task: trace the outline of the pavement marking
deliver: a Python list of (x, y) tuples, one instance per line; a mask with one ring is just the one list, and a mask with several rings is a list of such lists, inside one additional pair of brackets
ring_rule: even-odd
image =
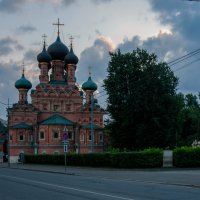
[(21, 178), (13, 176), (0, 175), (0, 177), (2, 177), (7, 178), (20, 180), (30, 182), (32, 183), (44, 185), (48, 186), (55, 187), (59, 188), (64, 189), (72, 190), (80, 192), (92, 194), (106, 197), (110, 197), (115, 199), (128, 200), (135, 200), (135, 199), (123, 197), (119, 196), (111, 195), (103, 193), (97, 192), (86, 190), (76, 188), (65, 186), (57, 185), (45, 182), (32, 180), (27, 179), (23, 178)]

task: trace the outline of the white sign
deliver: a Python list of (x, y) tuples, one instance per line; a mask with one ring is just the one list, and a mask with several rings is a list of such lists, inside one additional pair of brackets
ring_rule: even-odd
[(68, 151), (68, 147), (66, 143), (64, 146), (64, 152), (67, 152)]
[(163, 167), (172, 167), (173, 165), (173, 151), (171, 150), (164, 150), (163, 153)]

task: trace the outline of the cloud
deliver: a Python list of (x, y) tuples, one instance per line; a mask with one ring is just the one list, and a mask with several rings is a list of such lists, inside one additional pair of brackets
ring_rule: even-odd
[(112, 2), (114, 0), (91, 0), (92, 3), (99, 5), (99, 4), (108, 3)]
[(16, 29), (17, 34), (18, 33), (28, 33), (38, 30), (34, 27), (29, 25), (23, 25), (19, 27)]
[(0, 39), (0, 57), (9, 55), (11, 53), (15, 50), (18, 51), (20, 51), (24, 49), (24, 48), (21, 44), (20, 45), (18, 41), (13, 39), (9, 37), (4, 38)]
[(117, 45), (119, 46), (116, 48), (120, 49), (123, 53), (131, 52), (138, 47), (141, 46), (142, 41), (140, 37), (138, 36), (133, 36), (133, 37), (130, 41), (128, 38), (124, 38), (123, 42)]
[(82, 84), (82, 83), (86, 81), (88, 77), (88, 71), (89, 73), (88, 67), (91, 66), (92, 78), (99, 86), (99, 89), (102, 85), (102, 80), (105, 79), (107, 72), (107, 68), (110, 57), (109, 56), (109, 51), (114, 51), (113, 47), (114, 47), (112, 40), (110, 38), (103, 36), (101, 36), (95, 40), (92, 46), (87, 48), (81, 53), (80, 60), (78, 66), (77, 76), (78, 78), (78, 82)]
[[(6, 105), (9, 97), (10, 104), (17, 103), (18, 101), (18, 91), (15, 87), (15, 82), (19, 79), (21, 78), (22, 72), (22, 62), (20, 61), (9, 60), (8, 62), (0, 62), (0, 101), (5, 103)], [(33, 89), (37, 83), (38, 85), (38, 81), (39, 73), (38, 66), (34, 63), (30, 64), (25, 61), (25, 67), (24, 65), (25, 71), (25, 77), (33, 83)], [(6, 119), (6, 106), (5, 109), (1, 103), (1, 107), (0, 118)], [(28, 96), (28, 100), (29, 102), (31, 101), (30, 96), (30, 90)]]
[[(19, 63), (12, 60), (8, 61), (10, 62), (0, 62), (0, 82), (2, 83), (0, 89), (0, 101), (5, 103), (7, 104), (9, 97), (10, 104), (16, 103), (18, 100), (18, 92), (14, 85), (16, 80), (17, 80), (21, 77), (21, 73), (22, 71), (20, 66)], [(1, 107), (1, 109), (0, 118), (6, 119), (6, 107)]]
[(77, 0), (62, 0), (61, 4), (62, 3), (64, 6), (68, 6), (67, 7), (72, 5), (73, 4), (77, 2)]
[(28, 61), (29, 62), (37, 62), (37, 58), (36, 60), (37, 56), (38, 53), (34, 50), (31, 49), (29, 50), (26, 52), (25, 52), (24, 56), (24, 60)]
[[(178, 1), (170, 0), (166, 1), (154, 0), (149, 0), (152, 11), (157, 14), (157, 20), (159, 20), (161, 24), (166, 25), (171, 28), (170, 29), (171, 34), (158, 34), (158, 36), (150, 37), (143, 41), (139, 40), (142, 44), (143, 47), (151, 51), (155, 52), (158, 56), (160, 60), (170, 61), (186, 54), (199, 48), (200, 38), (200, 26), (198, 26), (200, 19), (200, 2), (182, 1)], [(188, 92), (197, 93), (200, 89), (200, 81), (198, 77), (200, 73), (199, 62), (193, 62), (199, 58), (198, 54), (186, 60), (175, 65), (171, 67), (179, 79), (179, 90), (184, 92)], [(129, 40), (126, 44), (122, 44), (126, 47), (131, 44)]]
[(0, 3), (0, 11), (4, 12), (8, 12), (10, 13), (15, 12), (19, 10), (22, 4), (23, 5), (25, 2), (25, 0), (16, 0), (18, 1), (14, 0), (1, 0)]
[(200, 11), (199, 13), (200, 7), (200, 3), (198, 2), (184, 1), (178, 1), (170, 0), (166, 1), (154, 0), (149, 0), (152, 10), (158, 14), (158, 18), (159, 20), (162, 24), (166, 24), (171, 26), (172, 32), (177, 32), (181, 34), (186, 40), (193, 42), (194, 40), (200, 42), (200, 36), (199, 38), (200, 32), (200, 26), (198, 26), (200, 19)]

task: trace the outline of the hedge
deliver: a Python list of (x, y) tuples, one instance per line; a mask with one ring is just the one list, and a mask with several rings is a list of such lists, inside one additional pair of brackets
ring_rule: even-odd
[(193, 148), (195, 147), (178, 147), (180, 148), (176, 148), (173, 153), (173, 162), (175, 167), (200, 167), (200, 149), (199, 147)]
[[(80, 166), (101, 167), (105, 167), (126, 168), (150, 168), (161, 167), (162, 165), (162, 151), (160, 150), (158, 151), (151, 151), (131, 152), (127, 152), (109, 153), (77, 154), (67, 154), (67, 159), (66, 157), (67, 165), (76, 166)], [(64, 155), (25, 155), (25, 163), (40, 164), (65, 165), (64, 164)]]

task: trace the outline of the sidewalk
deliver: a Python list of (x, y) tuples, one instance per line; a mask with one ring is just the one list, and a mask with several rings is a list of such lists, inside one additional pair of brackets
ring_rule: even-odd
[[(102, 168), (82, 167), (66, 166), (66, 175), (83, 176), (83, 177), (92, 178), (105, 179), (103, 180), (109, 179), (129, 182), (127, 181), (141, 182), (161, 184), (169, 184), (194, 187), (200, 187), (200, 169), (175, 169), (177, 168), (166, 169), (160, 168), (162, 169), (124, 169)], [(65, 174), (65, 166), (49, 165), (27, 164), (10, 164), (10, 169), (29, 170), (45, 172)], [(9, 168), (7, 163), (0, 163), (0, 168)]]

